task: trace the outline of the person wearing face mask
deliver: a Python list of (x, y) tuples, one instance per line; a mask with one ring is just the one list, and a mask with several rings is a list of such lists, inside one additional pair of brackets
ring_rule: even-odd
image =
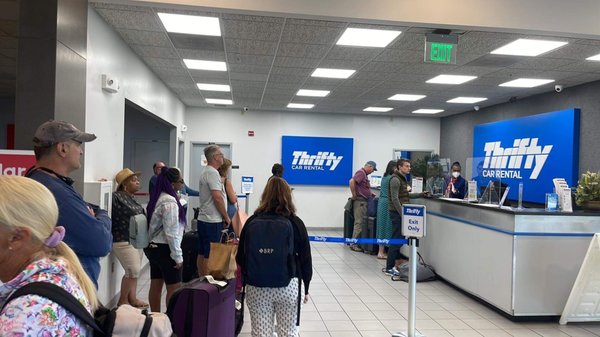
[(451, 176), (447, 176), (445, 179), (445, 184), (446, 188), (445, 195), (450, 198), (464, 199), (466, 192), (466, 181), (461, 175), (461, 166), (459, 162), (453, 162), (451, 169)]

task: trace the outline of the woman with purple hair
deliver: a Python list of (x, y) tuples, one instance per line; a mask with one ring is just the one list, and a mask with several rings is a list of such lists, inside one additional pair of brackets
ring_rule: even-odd
[(150, 272), (151, 282), (149, 292), (150, 309), (154, 312), (161, 312), (161, 295), (164, 283), (166, 285), (166, 303), (168, 303), (173, 293), (181, 287), (181, 269), (183, 261), (183, 256), (181, 248), (181, 243), (186, 222), (185, 211), (176, 192), (183, 187), (184, 183), (179, 170), (175, 168), (163, 167), (157, 179), (155, 188), (151, 193), (147, 209), (147, 214), (149, 225), (150, 244), (144, 251), (150, 262)]

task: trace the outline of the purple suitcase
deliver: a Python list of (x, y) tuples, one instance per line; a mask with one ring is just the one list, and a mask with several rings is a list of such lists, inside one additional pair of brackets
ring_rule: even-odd
[(201, 279), (195, 279), (188, 283), (185, 283), (182, 288), (175, 292), (168, 304), (167, 313), (172, 323), (174, 333), (179, 337), (233, 337), (235, 328), (235, 280), (229, 282), (227, 287), (223, 288), (211, 284)]

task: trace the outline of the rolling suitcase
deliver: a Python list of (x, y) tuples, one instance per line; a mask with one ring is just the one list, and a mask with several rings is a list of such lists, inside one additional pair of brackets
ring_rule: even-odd
[(235, 328), (235, 280), (231, 281), (224, 287), (208, 283), (204, 278), (191, 281), (175, 292), (168, 304), (167, 313), (172, 323), (174, 333), (180, 337), (233, 337)]
[[(371, 239), (375, 238), (375, 231), (376, 217), (364, 217), (362, 225), (361, 238), (366, 238)], [(364, 253), (373, 255), (378, 253), (378, 245), (374, 244), (360, 244), (361, 248), (362, 248)]]
[(188, 232), (183, 235), (181, 246), (184, 259), (182, 269), (182, 282), (188, 282), (193, 279), (198, 278), (197, 265), (196, 260), (197, 262), (198, 240), (198, 233), (194, 231), (192, 232)]
[(352, 211), (346, 210), (344, 212), (344, 238), (352, 238), (354, 223), (354, 217)]

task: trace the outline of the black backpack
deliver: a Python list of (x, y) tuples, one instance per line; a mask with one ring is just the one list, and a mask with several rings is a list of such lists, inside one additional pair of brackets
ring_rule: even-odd
[(289, 219), (282, 216), (272, 215), (262, 215), (255, 218), (244, 226), (244, 254), (246, 259), (243, 271), (244, 275), (244, 283), (258, 287), (283, 287), (287, 286), (292, 278), (296, 276), (296, 265), (294, 249), (294, 231), (293, 226)]

